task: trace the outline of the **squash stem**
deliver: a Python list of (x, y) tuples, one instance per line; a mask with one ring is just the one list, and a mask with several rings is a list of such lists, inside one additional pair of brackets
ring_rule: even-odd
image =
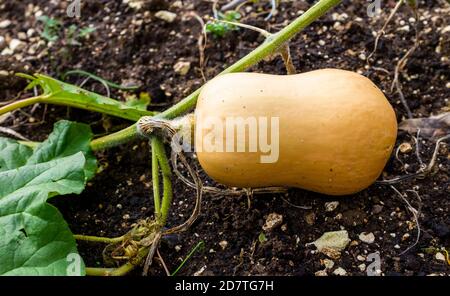
[(83, 235), (74, 235), (74, 238), (77, 240), (87, 241), (94, 242), (104, 243), (109, 244), (122, 242), (125, 238), (125, 236), (116, 237), (114, 238), (102, 237)]
[(156, 137), (152, 137), (150, 141), (151, 147), (152, 147), (151, 152), (152, 156), (152, 175), (153, 193), (154, 207), (154, 211), (156, 219), (159, 219), (160, 215), (161, 208), (160, 203), (161, 205), (160, 195), (160, 191), (159, 170), (159, 165), (158, 161), (157, 150), (153, 148), (157, 144), (153, 142), (158, 141)]
[(92, 140), (90, 146), (93, 151), (96, 151), (114, 147), (131, 141), (137, 138), (138, 136), (136, 128), (136, 124), (134, 124), (118, 132), (110, 134), (109, 135)]
[(164, 226), (167, 220), (168, 215), (173, 196), (172, 183), (171, 179), (172, 175), (171, 169), (168, 160), (163, 142), (158, 138), (156, 136), (152, 136), (151, 139), (152, 151), (155, 151), (159, 166), (160, 166), (163, 179), (163, 194), (160, 215), (158, 218), (160, 226)]
[(29, 106), (37, 103), (41, 103), (43, 101), (43, 97), (41, 96), (36, 96), (29, 98), (25, 99), (16, 101), (10, 104), (4, 106), (0, 108), (0, 115), (2, 115), (15, 110)]

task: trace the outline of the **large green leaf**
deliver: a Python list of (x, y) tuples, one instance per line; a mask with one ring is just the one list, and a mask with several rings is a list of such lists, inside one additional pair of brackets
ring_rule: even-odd
[(20, 166), (24, 165), (26, 163), (27, 159), (32, 153), (32, 149), (24, 145), (21, 145), (16, 141), (6, 138), (0, 138), (0, 172), (6, 170), (13, 169)]
[[(7, 275), (65, 275), (72, 274), (78, 270), (80, 275), (85, 275), (84, 264), (80, 257), (77, 267), (72, 258), (79, 258), (74, 238), (67, 224), (57, 209), (53, 206), (47, 203), (48, 198), (58, 195), (81, 193), (85, 186), (86, 180), (94, 175), (96, 167), (95, 159), (89, 149), (89, 143), (92, 137), (92, 133), (87, 125), (65, 121), (61, 121), (55, 124), (53, 133), (33, 151), (26, 149), (20, 144), (11, 140), (0, 139), (0, 147), (5, 147), (9, 152), (0, 153), (0, 164), (2, 165), (0, 173), (0, 274)], [(19, 160), (13, 160), (17, 155)]]
[(150, 111), (144, 110), (139, 106), (126, 105), (128, 104), (86, 90), (71, 84), (60, 81), (42, 74), (36, 74), (32, 76), (24, 74), (17, 74), (20, 76), (31, 80), (31, 82), (28, 86), (27, 89), (37, 86), (41, 87), (43, 91), (42, 102), (50, 103), (52, 104), (69, 106), (103, 113), (118, 117), (136, 121), (143, 116), (150, 115), (154, 115), (154, 113)]

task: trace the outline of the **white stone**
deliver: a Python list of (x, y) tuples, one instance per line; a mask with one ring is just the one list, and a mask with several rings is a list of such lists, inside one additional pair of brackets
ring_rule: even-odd
[(189, 72), (191, 65), (191, 63), (186, 61), (178, 61), (173, 67), (174, 71), (179, 74), (179, 75), (184, 76)]
[(350, 242), (351, 241), (349, 238), (348, 233), (345, 229), (340, 231), (326, 232), (319, 239), (309, 244), (314, 244), (319, 251), (320, 251), (325, 248), (340, 251), (344, 250)]
[(1, 53), (1, 55), (5, 56), (6, 55), (12, 55), (14, 52), (8, 47), (7, 47), (3, 49)]
[(339, 202), (338, 201), (335, 201), (331, 202), (326, 202), (325, 204), (325, 208), (326, 212), (331, 212), (335, 210), (339, 205)]
[(362, 232), (363, 233), (359, 234), (359, 239), (363, 242), (369, 244), (371, 244), (375, 241), (375, 237), (373, 233), (371, 231), (370, 233)]
[(346, 270), (340, 267), (338, 267), (338, 268), (334, 270), (333, 274), (339, 276), (346, 276), (347, 274)]
[(169, 23), (172, 23), (175, 19), (177, 15), (176, 14), (169, 11), (163, 10), (162, 10), (155, 13), (155, 17), (165, 21)]
[(0, 29), (4, 29), (10, 26), (11, 25), (11, 21), (9, 20), (4, 20), (0, 22)]
[(18, 39), (12, 39), (9, 44), (9, 48), (14, 52), (20, 51), (25, 48), (26, 44), (25, 43)]
[(328, 275), (326, 271), (327, 270), (320, 270), (316, 272), (315, 271), (315, 276), (326, 276)]
[(437, 252), (435, 255), (435, 259), (439, 261), (444, 261), (445, 263), (446, 259), (445, 256), (440, 252)]
[(264, 231), (268, 231), (269, 232), (271, 231), (282, 224), (283, 220), (283, 216), (279, 214), (275, 213), (270, 213), (267, 217), (265, 223), (262, 228), (263, 228)]
[(366, 265), (367, 264), (363, 263), (359, 265), (358, 266), (359, 270), (362, 272), (364, 272), (366, 269)]
[(222, 240), (224, 241), (219, 242), (219, 244), (224, 251), (228, 245), (228, 242), (226, 240)]
[(20, 40), (26, 40), (27, 38), (27, 34), (24, 32), (19, 32), (18, 35), (17, 35)]

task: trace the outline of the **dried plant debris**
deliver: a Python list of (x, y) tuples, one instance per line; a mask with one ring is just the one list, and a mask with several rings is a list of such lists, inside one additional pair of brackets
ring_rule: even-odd
[(437, 138), (441, 137), (450, 133), (450, 112), (446, 112), (438, 115), (424, 118), (417, 118), (409, 119), (405, 120), (400, 123), (398, 128), (409, 133), (414, 134), (419, 130), (422, 137), (429, 138)]

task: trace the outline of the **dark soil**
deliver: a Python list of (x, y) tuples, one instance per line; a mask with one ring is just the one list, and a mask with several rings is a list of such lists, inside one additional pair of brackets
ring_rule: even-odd
[[(404, 201), (388, 186), (376, 184), (353, 196), (333, 198), (301, 190), (291, 190), (283, 197), (277, 194), (235, 198), (205, 196), (201, 216), (188, 232), (165, 238), (159, 250), (171, 272), (198, 242), (204, 241), (204, 248), (193, 256), (180, 271), (179, 275), (191, 275), (200, 270), (202, 275), (308, 275), (324, 269), (323, 261), (326, 257), (307, 244), (328, 231), (346, 229), (352, 241), (328, 273), (341, 266), (350, 275), (366, 275), (362, 265), (370, 253), (379, 252), (382, 261), (381, 268), (384, 275), (409, 275), (450, 274), (450, 266), (423, 249), (450, 247), (450, 207), (449, 154), (448, 145), (442, 143), (433, 174), (423, 179), (409, 180), (395, 185), (417, 209), (419, 205), (410, 190), (416, 190), (422, 199), (420, 217), (421, 235), (418, 244), (405, 254), (400, 254), (415, 242), (417, 226)], [(5, 0), (0, 3), (0, 21), (10, 20), (11, 24), (0, 31), (7, 42), (25, 32), (25, 47), (11, 55), (0, 55), (0, 69), (9, 72), (0, 76), (0, 98), (5, 101), (30, 96), (22, 91), (27, 82), (13, 76), (13, 72), (44, 73), (59, 78), (67, 70), (82, 69), (118, 83), (142, 85), (138, 92), (148, 92), (152, 98), (151, 110), (160, 110), (175, 103), (204, 83), (199, 66), (198, 38), (201, 33), (201, 26), (189, 13), (194, 12), (203, 17), (212, 14), (212, 3), (208, 1), (184, 1), (179, 5), (169, 5), (167, 1), (152, 1), (137, 11), (121, 1), (82, 1), (81, 19), (66, 17), (65, 10), (68, 1)], [(371, 78), (385, 93), (394, 107), (399, 121), (407, 116), (397, 94), (389, 91), (396, 63), (413, 44), (415, 24), (422, 33), (420, 45), (410, 58), (400, 78), (404, 93), (415, 118), (448, 111), (449, 50), (448, 5), (443, 1), (420, 1), (419, 20), (411, 19), (414, 15), (408, 7), (402, 7), (380, 41), (374, 64), (388, 72), (367, 68), (365, 58), (373, 48), (374, 34), (384, 23), (396, 1), (382, 1), (382, 14), (373, 18), (367, 16), (365, 2), (345, 1), (339, 7), (304, 30), (291, 43), (293, 62), (299, 71), (331, 67), (357, 71)], [(118, 236), (128, 231), (134, 222), (153, 215), (149, 146), (142, 140), (98, 153), (99, 164), (104, 168), (88, 185), (84, 193), (79, 196), (66, 196), (55, 199), (54, 203), (62, 212), (74, 233), (103, 236)], [(33, 140), (43, 140), (51, 130), (54, 122), (63, 118), (90, 123), (95, 133), (100, 134), (122, 128), (128, 122), (65, 107), (39, 105), (16, 112), (2, 123)], [(209, 79), (256, 47), (264, 40), (253, 31), (240, 30), (231, 32), (223, 38), (209, 38), (205, 52), (204, 75)], [(312, 1), (282, 1), (277, 14), (269, 21), (264, 20), (268, 6), (263, 2), (244, 6), (242, 22), (275, 31), (307, 9)], [(88, 39), (79, 39), (80, 45), (72, 45), (64, 34), (50, 47), (39, 34), (44, 25), (35, 18), (39, 13), (62, 20), (66, 29), (73, 23), (82, 28), (91, 25), (97, 29)], [(195, 193), (175, 178), (175, 195), (169, 225), (179, 225), (191, 214)], [(420, 167), (414, 150), (390, 160), (382, 177), (388, 178), (415, 171)], [(88, 266), (102, 266), (102, 245), (80, 243), (79, 250)], [(283, 225), (266, 234), (267, 241), (261, 243), (259, 239), (265, 219), (271, 212), (283, 215)], [(258, 64), (248, 71), (285, 74), (284, 66), (280, 58)], [(434, 141), (420, 139), (420, 156), (427, 163), (434, 151)], [(174, 12), (178, 15), (173, 23), (168, 23), (153, 16), (161, 8)], [(190, 71), (184, 76), (174, 73), (173, 66), (179, 60), (192, 62)], [(370, 245), (357, 238), (361, 232), (373, 232), (376, 241)], [(416, 147), (412, 135), (400, 132), (397, 145), (407, 142)], [(151, 270), (151, 275), (165, 275), (162, 266), (156, 260)], [(84, 87), (104, 94), (102, 86), (91, 81)], [(325, 202), (339, 201), (338, 207), (330, 212), (325, 212)], [(123, 91), (112, 90), (113, 98), (124, 99)], [(71, 76), (69, 81), (78, 85), (84, 79)], [(299, 209), (291, 204), (310, 206), (310, 210)]]

